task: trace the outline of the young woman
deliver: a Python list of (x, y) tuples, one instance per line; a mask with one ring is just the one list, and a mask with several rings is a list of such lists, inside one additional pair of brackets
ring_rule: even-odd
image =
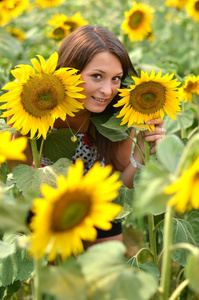
[[(127, 51), (123, 45), (115, 35), (104, 27), (100, 26), (85, 25), (77, 29), (64, 39), (61, 45), (58, 53), (59, 57), (57, 69), (64, 67), (72, 67), (78, 69), (84, 82), (81, 87), (85, 88), (83, 92), (86, 97), (84, 100), (84, 109), (81, 110), (72, 117), (67, 116), (66, 120), (57, 119), (54, 124), (54, 129), (69, 128), (71, 132), (71, 138), (78, 141), (78, 145), (74, 154), (73, 159), (74, 160), (81, 156), (85, 164), (85, 172), (93, 165), (96, 160), (101, 161), (102, 165), (111, 164), (114, 170), (120, 171), (123, 175), (123, 182), (128, 188), (133, 188), (133, 178), (143, 161), (139, 151), (135, 148), (133, 160), (131, 155), (132, 151), (132, 140), (129, 138), (120, 142), (112, 142), (99, 133), (96, 128), (90, 120), (91, 116), (109, 115), (111, 117), (117, 110), (112, 106), (118, 101), (118, 88), (122, 88), (122, 81), (129, 75), (136, 75), (136, 72), (131, 62)], [(156, 144), (167, 133), (163, 126), (163, 121), (151, 120), (151, 124), (155, 124), (155, 131), (146, 131), (141, 134), (139, 133), (137, 139), (139, 146), (144, 154), (144, 140)], [(121, 224), (113, 223), (112, 229), (108, 231), (98, 230), (98, 238), (94, 243), (110, 240), (122, 240), (122, 233)], [(44, 166), (52, 163), (44, 156), (42, 162)], [(155, 146), (151, 149), (151, 155), (156, 151)], [(85, 249), (92, 243), (85, 243)], [(72, 129), (77, 132), (74, 136), (72, 132)], [(134, 136), (133, 129), (130, 135)]]

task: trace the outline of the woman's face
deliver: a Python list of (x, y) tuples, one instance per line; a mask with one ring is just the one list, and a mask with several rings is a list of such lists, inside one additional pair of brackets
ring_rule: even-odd
[(84, 105), (85, 109), (91, 112), (99, 113), (104, 111), (107, 106), (117, 94), (121, 84), (121, 79), (123, 75), (123, 71), (121, 63), (119, 59), (114, 55), (106, 51), (98, 53), (92, 59), (86, 66), (81, 73), (82, 80), (86, 82), (80, 85), (85, 89), (82, 93), (86, 96)]

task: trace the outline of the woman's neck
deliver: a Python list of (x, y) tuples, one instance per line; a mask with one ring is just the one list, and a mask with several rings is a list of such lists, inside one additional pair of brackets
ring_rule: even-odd
[(69, 127), (80, 133), (87, 132), (90, 122), (89, 118), (91, 114), (91, 113), (87, 111), (85, 112), (78, 112), (74, 117), (68, 116), (67, 117), (67, 123), (64, 119), (64, 121), (59, 118), (55, 121), (54, 126), (54, 127), (58, 129), (63, 128), (69, 128)]

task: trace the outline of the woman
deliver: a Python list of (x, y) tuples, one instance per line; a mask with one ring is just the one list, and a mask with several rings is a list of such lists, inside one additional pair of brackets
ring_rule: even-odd
[[(84, 101), (84, 109), (82, 109), (72, 117), (67, 116), (66, 120), (57, 119), (54, 124), (54, 131), (63, 128), (68, 128), (71, 132), (71, 141), (78, 139), (78, 145), (74, 154), (73, 160), (80, 156), (84, 161), (85, 165), (85, 172), (92, 167), (93, 163), (97, 160), (101, 161), (102, 165), (111, 164), (114, 170), (120, 171), (123, 175), (123, 182), (128, 188), (133, 188), (133, 179), (136, 172), (141, 166), (143, 162), (142, 156), (136, 148), (132, 158), (132, 140), (129, 138), (123, 141), (117, 142), (112, 142), (99, 133), (96, 128), (90, 120), (91, 116), (107, 115), (111, 117), (117, 110), (112, 106), (118, 101), (118, 88), (122, 88), (122, 81), (129, 75), (136, 75), (136, 72), (131, 62), (127, 51), (123, 45), (113, 33), (101, 26), (85, 25), (77, 29), (65, 38), (62, 43), (58, 52), (59, 56), (57, 69), (64, 67), (72, 67), (78, 69), (84, 82), (81, 87), (85, 88), (83, 92), (86, 97)], [(155, 131), (146, 131), (142, 133), (143, 138), (139, 132), (137, 139), (138, 144), (144, 154), (144, 140), (156, 144), (161, 140), (166, 131), (163, 127), (163, 121), (151, 120), (151, 124), (155, 124)], [(117, 240), (122, 241), (122, 233), (121, 224), (113, 223), (112, 229), (108, 231), (98, 230), (98, 237), (95, 243), (111, 240)], [(46, 157), (42, 157), (42, 162), (44, 166), (52, 163)], [(151, 154), (156, 153), (155, 145), (151, 150)], [(90, 243), (85, 243), (85, 249), (92, 244)], [(134, 137), (134, 130), (131, 130), (131, 136)], [(77, 133), (73, 134), (72, 129)]]

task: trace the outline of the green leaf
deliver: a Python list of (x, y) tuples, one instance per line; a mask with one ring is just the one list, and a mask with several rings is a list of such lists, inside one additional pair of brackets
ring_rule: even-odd
[(0, 259), (1, 259), (13, 254), (14, 252), (15, 254), (16, 248), (15, 244), (11, 244), (5, 243), (2, 241), (0, 241)]
[(41, 196), (40, 188), (41, 184), (45, 183), (51, 186), (55, 187), (56, 185), (56, 177), (60, 174), (66, 176), (69, 165), (70, 167), (71, 161), (66, 158), (61, 158), (55, 163), (51, 166), (47, 166), (43, 168), (38, 168), (38, 169), (25, 165), (20, 165), (14, 168), (13, 171), (13, 179), (16, 184), (17, 188), (22, 192), (24, 196), (28, 195), (31, 191), (35, 191), (37, 197)]
[(199, 212), (197, 211), (191, 211), (188, 215), (187, 219), (186, 220), (190, 225), (192, 228), (192, 233), (194, 237), (194, 239), (196, 243), (197, 247), (199, 247), (199, 229), (198, 231), (199, 227)]
[(134, 258), (129, 261), (131, 266), (132, 266), (136, 268), (140, 269), (148, 273), (153, 275), (157, 280), (159, 280), (160, 274), (160, 272), (158, 268), (153, 264), (149, 262), (146, 262), (142, 264), (140, 264), (136, 258), (137, 257), (132, 257)]
[[(25, 249), (20, 249), (16, 247), (15, 252), (13, 252), (9, 255), (5, 257), (0, 260), (0, 286), (6, 286), (11, 284), (15, 281), (20, 280), (20, 281), (30, 279), (33, 275), (34, 269), (34, 265), (32, 260), (28, 257)], [(10, 239), (11, 240), (8, 239), (4, 242), (6, 242), (11, 245), (16, 243), (15, 242), (18, 236), (17, 235), (13, 235)]]
[(133, 215), (136, 217), (140, 217), (149, 213), (149, 212), (155, 215), (162, 214), (165, 210), (166, 204), (169, 198), (170, 197), (163, 192), (164, 187), (170, 183), (169, 176), (161, 166), (156, 162), (150, 161), (144, 169), (142, 169), (139, 175), (139, 179), (136, 186), (135, 191), (135, 198)]
[(186, 268), (185, 269), (185, 278), (189, 280), (189, 286), (192, 290), (198, 294), (199, 292), (199, 256), (199, 251), (195, 252), (197, 253), (192, 253), (188, 255)]
[[(194, 246), (198, 246), (197, 245), (195, 238), (194, 233), (193, 220), (191, 225), (187, 220), (179, 219), (175, 218), (173, 222), (173, 242), (174, 244), (179, 243), (186, 243), (193, 244)], [(177, 249), (179, 250), (175, 250), (172, 254), (172, 259), (176, 262), (183, 266), (187, 265), (186, 264), (187, 257), (189, 253), (189, 251), (185, 249)]]
[(42, 153), (54, 162), (61, 158), (65, 158), (72, 159), (72, 155), (73, 156), (78, 143), (77, 141), (72, 143), (71, 138), (71, 133), (69, 129), (68, 128), (64, 128), (52, 132), (48, 134), (46, 139), (44, 142), (43, 149)]
[(118, 196), (113, 202), (118, 204), (122, 206), (123, 208), (123, 209), (119, 215), (114, 219), (118, 220), (121, 219), (125, 217), (130, 213), (132, 212), (133, 206), (134, 189), (129, 189), (123, 185), (119, 190), (119, 194)]
[(26, 220), (28, 212), (30, 207), (30, 203), (23, 201), (19, 201), (10, 195), (9, 194), (9, 193), (2, 189), (1, 191), (0, 189), (0, 198), (2, 199), (0, 203), (0, 229), (4, 231), (5, 232), (29, 232), (29, 231), (26, 225)]
[(6, 57), (10, 59), (10, 60), (14, 60), (18, 54), (23, 52), (23, 51), (22, 47), (19, 41), (10, 35), (4, 28), (0, 28), (0, 46), (1, 44), (0, 51), (0, 55), (1, 53), (2, 57)]
[(92, 122), (100, 133), (104, 136), (110, 140), (114, 142), (119, 141), (121, 141), (127, 139), (129, 136), (129, 134), (125, 132), (121, 132), (123, 131), (107, 128), (103, 125), (108, 121), (109, 117), (107, 116), (101, 116), (99, 117), (92, 117), (91, 120)]
[(11, 133), (16, 133), (16, 130), (12, 128), (8, 125), (6, 123), (4, 119), (0, 119), (0, 132), (3, 131), (9, 131)]
[(175, 135), (167, 135), (157, 146), (157, 156), (160, 162), (162, 163), (166, 170), (168, 170), (170, 173), (175, 174), (177, 167), (181, 157), (183, 151), (185, 147), (180, 138)]
[(66, 260), (62, 265), (58, 266), (48, 266), (40, 269), (39, 278), (42, 293), (49, 295), (52, 295), (56, 297), (56, 299), (63, 300), (67, 299), (80, 300), (87, 300), (87, 285), (81, 270), (81, 267), (77, 259), (71, 257)]
[(103, 124), (101, 125), (103, 126), (110, 129), (115, 130), (121, 131), (123, 132), (127, 130), (129, 128), (125, 125), (120, 125), (121, 121), (121, 118), (117, 118), (115, 114), (114, 116), (110, 117), (110, 119), (106, 122)]
[(103, 299), (110, 300), (130, 300), (134, 299), (139, 300), (145, 300), (150, 299), (157, 289), (157, 280), (151, 275), (141, 270), (131, 267), (126, 263), (126, 259), (124, 258), (125, 250), (124, 244), (116, 241), (110, 241), (93, 246), (80, 256), (79, 260), (82, 266), (85, 277), (88, 283), (89, 289), (88, 300), (99, 300)]
[(171, 134), (181, 130), (182, 129), (186, 129), (190, 127), (193, 124), (194, 120), (194, 113), (189, 109), (184, 110), (181, 114), (176, 116), (177, 120), (174, 120), (170, 118), (170, 117), (166, 115), (164, 119), (164, 126), (167, 131), (167, 134)]
[(0, 167), (0, 181), (1, 181), (5, 184), (7, 179), (7, 175), (11, 172), (10, 171), (5, 163), (2, 163)]

